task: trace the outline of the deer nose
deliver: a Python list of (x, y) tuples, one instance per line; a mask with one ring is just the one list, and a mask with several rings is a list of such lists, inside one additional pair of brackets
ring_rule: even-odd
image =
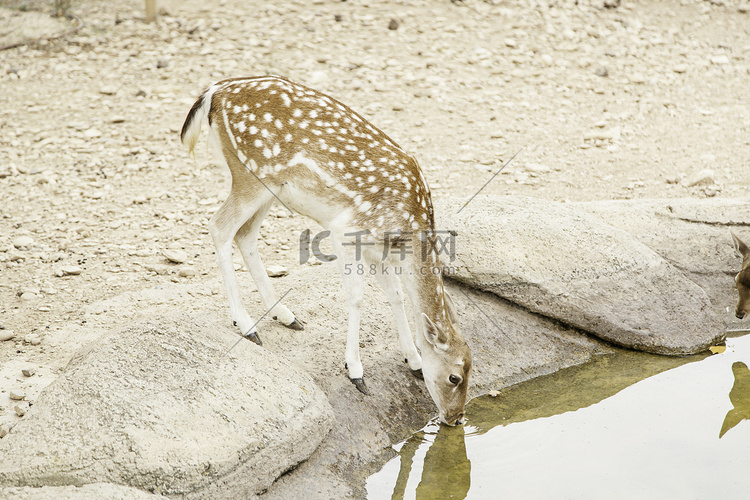
[(451, 418), (447, 418), (442, 421), (449, 426), (453, 426), (460, 425), (464, 424), (464, 420), (465, 412), (462, 411)]

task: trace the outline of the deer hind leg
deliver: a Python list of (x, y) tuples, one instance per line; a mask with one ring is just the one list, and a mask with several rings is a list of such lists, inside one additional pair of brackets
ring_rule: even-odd
[(235, 236), (235, 240), (256, 285), (268, 315), (279, 321), (284, 325), (295, 330), (303, 330), (303, 325), (288, 308), (278, 302), (278, 297), (259, 255), (257, 243), (261, 223), (271, 207), (273, 200), (271, 199), (264, 205), (249, 219), (242, 225)]
[(416, 348), (410, 329), (404, 305), (403, 293), (401, 283), (398, 277), (395, 273), (397, 264), (381, 266), (380, 272), (376, 272), (375, 275), (391, 306), (394, 316), (402, 352), (409, 367), (413, 374), (420, 379), (423, 378), (422, 373), (422, 360)]
[(331, 236), (334, 252), (337, 256), (337, 262), (341, 273), (348, 304), (348, 325), (345, 358), (349, 378), (359, 391), (367, 395), (369, 392), (364, 382), (362, 364), (359, 351), (359, 333), (361, 317), (361, 306), (364, 295), (364, 275), (357, 272), (357, 266), (362, 262), (357, 262), (356, 257), (341, 244), (342, 239), (334, 231)]
[(223, 280), (228, 299), (231, 317), (238, 327), (243, 336), (262, 346), (261, 341), (257, 334), (256, 322), (248, 313), (243, 305), (232, 260), (232, 241), (239, 230), (245, 223), (256, 215), (263, 207), (269, 203), (272, 195), (269, 193), (258, 190), (253, 196), (239, 196), (233, 190), (225, 202), (209, 221), (209, 230), (214, 241), (217, 261)]

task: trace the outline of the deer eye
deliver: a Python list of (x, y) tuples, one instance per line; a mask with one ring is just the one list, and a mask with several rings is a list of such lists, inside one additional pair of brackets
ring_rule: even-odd
[(454, 385), (458, 385), (461, 381), (461, 379), (459, 376), (452, 374), (449, 377), (449, 382)]

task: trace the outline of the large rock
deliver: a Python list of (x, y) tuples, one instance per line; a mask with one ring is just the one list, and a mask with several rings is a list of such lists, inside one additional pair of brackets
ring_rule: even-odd
[(306, 373), (293, 369), (280, 357), (245, 340), (232, 347), (239, 338), (229, 330), (196, 320), (181, 313), (133, 323), (104, 337), (75, 357), (59, 378), (44, 390), (29, 412), (0, 443), (0, 486), (59, 486), (106, 482), (121, 484), (178, 498), (245, 498), (267, 489), (278, 476), (307, 458), (325, 437), (333, 425), (332, 409), (326, 397)]
[(708, 293), (716, 311), (722, 316), (729, 327), (740, 327), (740, 321), (735, 318), (733, 312), (737, 297), (737, 291), (734, 284), (734, 275), (740, 270), (741, 260), (735, 253), (730, 234), (730, 228), (741, 236), (746, 235), (750, 240), (750, 198), (729, 199), (723, 198), (708, 199), (620, 200), (577, 203), (571, 205), (598, 216), (610, 224), (626, 231), (685, 273)]
[(621, 230), (584, 211), (558, 203), (536, 199), (515, 197), (478, 197), (459, 212), (464, 202), (457, 200), (442, 200), (436, 209), (438, 228), (456, 230), (456, 262), (444, 264), (452, 267), (452, 277), (473, 287), (494, 293), (526, 308), (588, 332), (615, 344), (661, 354), (683, 355), (702, 351), (724, 338), (724, 328), (702, 289), (652, 250)]

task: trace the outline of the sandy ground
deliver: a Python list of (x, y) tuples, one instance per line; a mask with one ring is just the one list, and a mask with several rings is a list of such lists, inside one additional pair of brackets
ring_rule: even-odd
[[(228, 192), (227, 174), (201, 141), (196, 161), (180, 146), (177, 133), (191, 104), (207, 84), (227, 77), (278, 73), (320, 89), (357, 109), (418, 158), (435, 196), (471, 197), (517, 152), (515, 159), (481, 191), (575, 201), (628, 198), (735, 197), (750, 194), (750, 13), (746, 3), (730, 1), (622, 1), (620, 8), (602, 8), (603, 1), (466, 1), (430, 0), (380, 1), (163, 1), (160, 23), (145, 25), (142, 1), (110, 3), (81, 0), (71, 10), (86, 26), (69, 37), (0, 52), (0, 326), (0, 336), (15, 336), (0, 343), (0, 423), (17, 421), (9, 389), (22, 387), (31, 401), (95, 330), (137, 316), (139, 306), (118, 311), (118, 297), (138, 292), (150, 308), (195, 309), (187, 293), (174, 302), (159, 292), (175, 285), (195, 289), (229, 320), (206, 223)], [(275, 207), (262, 230), (265, 264), (299, 267), (299, 233), (314, 223)], [(32, 14), (0, 8), (0, 41), (4, 41)], [(37, 24), (39, 37), (71, 26), (71, 20)], [(252, 313), (261, 313), (256, 294), (245, 294)], [(38, 375), (28, 379), (19, 374), (21, 366), (34, 366)], [(176, 251), (179, 263), (170, 263), (163, 254)], [(249, 274), (240, 273), (250, 291)]]

